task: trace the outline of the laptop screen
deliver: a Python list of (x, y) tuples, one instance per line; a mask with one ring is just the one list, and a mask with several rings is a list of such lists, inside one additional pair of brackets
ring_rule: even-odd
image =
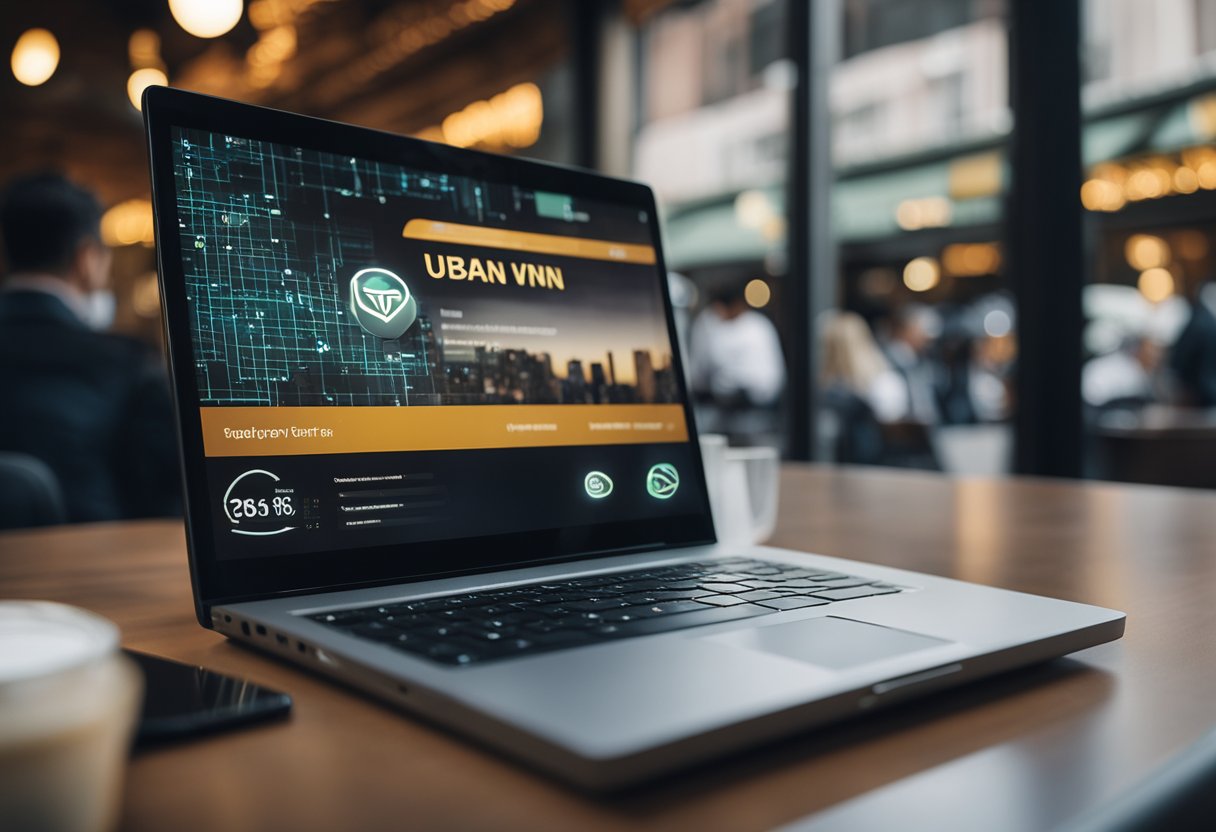
[[(313, 555), (339, 559), (372, 547), (399, 561), (393, 574), (444, 572), (444, 549), (409, 544), (475, 539), (525, 542), (538, 530), (617, 528), (618, 534), (550, 536), (535, 549), (517, 545), (474, 560), (482, 565), (598, 550), (600, 543), (663, 544), (662, 521), (708, 516), (698, 453), (694, 450), (650, 201), (614, 200), (538, 186), (480, 163), (478, 176), (440, 163), (440, 154), (414, 162), (313, 147), (238, 132), (172, 124), (167, 131), (184, 304), (197, 409), (212, 552), (218, 561)], [(180, 401), (184, 364), (174, 356)], [(641, 540), (618, 532), (632, 524)]]

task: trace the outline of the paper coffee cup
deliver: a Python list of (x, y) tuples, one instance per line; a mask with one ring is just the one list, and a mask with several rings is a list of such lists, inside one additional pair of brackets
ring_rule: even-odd
[(51, 602), (0, 601), (0, 827), (33, 832), (99, 832), (117, 824), (123, 775), (143, 686), (140, 671), (119, 650), (119, 631), (111, 622), (85, 610)]

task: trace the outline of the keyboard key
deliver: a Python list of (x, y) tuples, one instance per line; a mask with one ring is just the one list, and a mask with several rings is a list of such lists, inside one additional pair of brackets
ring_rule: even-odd
[(616, 610), (606, 611), (600, 614), (603, 621), (610, 623), (617, 623), (636, 620), (653, 617), (662, 613), (656, 612), (654, 607), (638, 605)]
[(387, 638), (382, 640), (383, 643), (413, 652), (424, 652), (433, 646), (433, 642), (428, 641), (420, 635), (416, 633), (397, 632), (392, 638)]
[(449, 664), (462, 665), (470, 664), (482, 657), (484, 653), (461, 645), (445, 643), (432, 645), (426, 652), (427, 656), (438, 661)]
[(701, 596), (694, 599), (696, 603), (707, 604), (722, 607), (726, 607), (748, 603), (743, 599), (734, 595), (724, 594), (726, 595), (717, 595)]
[(553, 617), (559, 617), (567, 615), (572, 612), (568, 605), (569, 602), (545, 604), (532, 607), (530, 611), (542, 616)]
[(595, 598), (591, 600), (570, 602), (566, 605), (569, 609), (577, 611), (600, 611), (625, 607), (630, 606), (630, 604), (622, 598)]
[(658, 610), (660, 615), (673, 615), (688, 612), (705, 610), (705, 605), (699, 603), (691, 600), (672, 600), (674, 601), (661, 602), (652, 606), (651, 609)]
[(842, 579), (834, 579), (830, 581), (824, 580), (816, 582), (818, 586), (833, 590), (852, 587), (868, 586), (876, 582), (871, 578), (847, 577)]
[(838, 601), (901, 592), (900, 588), (882, 584), (816, 591), (813, 596), (831, 601)]
[(717, 572), (706, 576), (702, 579), (703, 581), (718, 582), (727, 583), (725, 582), (735, 583), (749, 579), (753, 576), (747, 574), (723, 572)]
[(700, 588), (710, 592), (721, 593), (728, 593), (745, 592), (752, 588), (739, 583), (711, 581), (700, 584)]
[(822, 582), (809, 579), (797, 579), (783, 582), (779, 585), (784, 588), (795, 589), (816, 589), (821, 588), (826, 589), (830, 587)]
[(569, 582), (568, 586), (572, 587), (587, 588), (598, 588), (616, 582), (615, 576), (600, 576), (596, 577), (574, 580)]
[(823, 599), (807, 596), (783, 596), (780, 597), (758, 602), (759, 605), (776, 610), (788, 610), (823, 605), (829, 602)]
[(698, 612), (689, 612), (614, 625), (615, 629), (611, 635), (615, 637), (630, 637), (665, 632), (692, 627), (745, 619), (769, 614), (773, 611), (761, 606), (749, 604), (740, 605), (723, 608), (704, 608)]
[(676, 580), (666, 579), (661, 581), (658, 588), (670, 591), (689, 591), (698, 589), (700, 586), (700, 581), (696, 579), (684, 579)]
[(739, 556), (710, 562), (711, 568), (720, 568), (741, 569), (744, 567), (750, 568), (763, 565), (768, 566), (773, 565), (748, 557)]
[(460, 623), (451, 623), (435, 626), (421, 627), (411, 631), (426, 639), (435, 640), (442, 640), (453, 636), (462, 630)]
[(349, 628), (349, 632), (355, 635), (377, 641), (393, 638), (398, 631), (390, 626), (380, 622), (370, 621), (372, 622), (360, 623)]
[(750, 602), (756, 602), (784, 596), (780, 593), (769, 590), (752, 590), (754, 591), (737, 594), (735, 597)]

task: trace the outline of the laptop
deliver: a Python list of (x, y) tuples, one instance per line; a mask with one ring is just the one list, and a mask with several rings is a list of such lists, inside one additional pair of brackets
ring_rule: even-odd
[(198, 620), (205, 628), (373, 695), (587, 790), (616, 789), (726, 752), (1121, 637), (1125, 621), (1120, 612), (817, 554), (716, 543), (701, 455), (677, 344), (653, 193), (647, 186), (563, 167), (467, 150), (154, 86), (144, 96), (164, 318), (185, 477), (187, 542)]

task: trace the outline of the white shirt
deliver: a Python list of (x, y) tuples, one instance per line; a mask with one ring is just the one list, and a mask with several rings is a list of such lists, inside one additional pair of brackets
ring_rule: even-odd
[(878, 421), (888, 423), (900, 421), (906, 418), (909, 410), (908, 397), (908, 387), (901, 376), (893, 370), (885, 370), (874, 378), (864, 396)]
[(1124, 350), (1120, 350), (1094, 358), (1084, 365), (1082, 373), (1082, 396), (1087, 404), (1098, 407), (1115, 400), (1133, 398), (1150, 398), (1153, 392), (1151, 378), (1138, 361)]
[(708, 391), (716, 396), (727, 397), (743, 392), (752, 403), (763, 405), (774, 403), (785, 385), (785, 364), (775, 327), (769, 319), (759, 312), (747, 310), (730, 320), (723, 319), (710, 307), (701, 312), (692, 326), (689, 349), (691, 383), (695, 390)]

